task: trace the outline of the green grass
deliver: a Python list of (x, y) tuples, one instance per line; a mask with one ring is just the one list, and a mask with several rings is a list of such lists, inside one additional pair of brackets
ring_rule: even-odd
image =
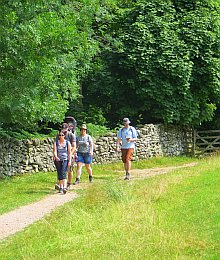
[[(19, 206), (25, 205), (29, 203), (34, 202), (46, 196), (46, 195), (54, 193), (54, 185), (56, 181), (56, 173), (38, 173), (36, 174), (28, 174), (12, 177), (7, 178), (3, 180), (0, 180), (0, 202), (1, 200), (0, 214), (7, 212), (14, 209)], [(137, 168), (141, 169), (146, 168), (158, 167), (174, 165), (180, 165), (191, 161), (196, 159), (185, 157), (171, 157), (163, 158), (158, 157), (145, 161), (133, 162), (133, 168)], [(99, 165), (94, 165), (93, 169), (96, 181), (103, 181), (112, 180), (122, 174), (116, 171), (123, 170), (122, 163), (111, 163), (113, 164)], [(87, 174), (85, 173), (85, 169), (83, 169), (82, 181), (87, 181)]]
[[(123, 173), (117, 172), (107, 172), (120, 169), (118, 164), (93, 167), (97, 174), (96, 182), (81, 192), (81, 197), (59, 208), (50, 215), (0, 244), (0, 259), (220, 259), (220, 253), (220, 162), (220, 158), (212, 158), (199, 161), (198, 165), (192, 168), (179, 169), (167, 174), (141, 180), (126, 182), (113, 180)], [(148, 167), (155, 167), (174, 164), (180, 164), (192, 161), (192, 159), (180, 158), (168, 158), (162, 159), (158, 158), (149, 163)], [(143, 162), (134, 165), (140, 168), (144, 167)], [(108, 173), (111, 177), (103, 178)]]
[(39, 173), (37, 174), (27, 174), (14, 177), (9, 177), (3, 180), (0, 180), (0, 202), (1, 200), (0, 214), (7, 212), (14, 209), (19, 206), (25, 205), (38, 200), (46, 196), (46, 195), (54, 193), (53, 188), (56, 181), (56, 173)]

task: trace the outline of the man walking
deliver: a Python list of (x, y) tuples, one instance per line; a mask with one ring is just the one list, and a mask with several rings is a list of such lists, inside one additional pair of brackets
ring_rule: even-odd
[[(120, 129), (117, 135), (116, 149), (119, 153), (120, 149), (122, 153), (122, 160), (124, 164), (124, 168), (126, 173), (125, 180), (129, 180), (130, 178), (131, 162), (135, 147), (135, 143), (137, 140), (137, 132), (135, 128), (131, 126), (130, 125), (131, 122), (130, 121), (128, 118), (124, 118), (123, 121), (124, 127)], [(122, 141), (121, 150), (119, 146), (121, 141)]]

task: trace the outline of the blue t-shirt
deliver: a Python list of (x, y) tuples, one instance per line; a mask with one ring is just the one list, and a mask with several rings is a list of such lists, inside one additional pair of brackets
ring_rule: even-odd
[(124, 127), (119, 130), (117, 137), (120, 139), (122, 139), (122, 144), (121, 148), (124, 149), (135, 148), (135, 142), (129, 142), (125, 139), (128, 138), (137, 138), (137, 132), (135, 128), (131, 126), (130, 126), (127, 128)]

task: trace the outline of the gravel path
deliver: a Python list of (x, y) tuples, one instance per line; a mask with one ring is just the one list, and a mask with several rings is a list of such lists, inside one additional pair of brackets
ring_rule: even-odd
[(131, 179), (141, 179), (154, 176), (157, 175), (165, 174), (171, 171), (184, 168), (196, 166), (199, 163), (195, 162), (190, 163), (177, 166), (164, 167), (159, 168), (141, 169), (137, 169), (131, 170)]
[[(25, 206), (20, 207), (8, 213), (0, 215), (0, 240), (6, 238), (11, 235), (12, 235), (39, 220), (46, 215), (50, 214), (52, 210), (76, 198), (77, 194), (74, 192), (69, 192), (64, 195), (59, 193), (52, 195), (50, 195), (39, 201)], [(141, 169), (135, 169), (131, 171), (132, 180), (145, 178), (153, 176), (158, 175), (164, 174), (173, 170), (188, 167), (193, 167), (198, 163), (188, 163), (190, 164), (185, 164), (181, 166), (165, 167), (161, 168)], [(83, 186), (85, 188), (88, 186), (84, 184)], [(83, 188), (79, 184), (80, 188)], [(77, 189), (78, 187), (74, 187)]]
[(2, 215), (0, 215), (0, 239), (2, 239), (6, 238), (11, 235), (15, 234), (16, 232), (20, 231), (26, 227), (47, 215), (54, 209), (57, 207), (62, 205), (76, 198), (77, 194), (73, 192), (68, 192), (68, 193), (64, 195), (59, 193), (52, 195), (50, 195), (46, 197), (40, 201), (33, 203), (32, 204), (20, 207), (8, 213), (6, 213)]

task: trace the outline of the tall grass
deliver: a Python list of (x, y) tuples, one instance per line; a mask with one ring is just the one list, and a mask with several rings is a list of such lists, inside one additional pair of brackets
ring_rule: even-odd
[(49, 216), (0, 244), (0, 259), (220, 259), (220, 228), (219, 224), (220, 210), (220, 158), (212, 158), (200, 162), (195, 168), (180, 169), (168, 174), (146, 179), (127, 182), (106, 180), (94, 183), (84, 190), (79, 198), (59, 208)]

